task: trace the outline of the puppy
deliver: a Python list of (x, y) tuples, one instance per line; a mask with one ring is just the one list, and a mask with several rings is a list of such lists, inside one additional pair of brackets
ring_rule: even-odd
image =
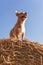
[(25, 22), (27, 18), (27, 12), (18, 12), (17, 10), (16, 15), (18, 18), (17, 22), (10, 32), (10, 38), (13, 39), (18, 39), (19, 41), (20, 37), (21, 36), (22, 36), (22, 40), (24, 40), (25, 30)]

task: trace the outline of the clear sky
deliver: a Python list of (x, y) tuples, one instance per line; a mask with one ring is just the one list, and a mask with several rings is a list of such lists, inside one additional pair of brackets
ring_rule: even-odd
[(8, 38), (9, 37), (9, 33), (12, 28), (15, 24), (17, 20), (17, 18), (15, 14), (15, 11), (26, 11), (28, 14), (28, 18), (26, 22), (26, 26), (25, 24), (26, 28), (26, 30), (25, 37), (29, 40), (36, 41), (34, 42), (39, 42), (43, 44), (43, 0), (0, 0), (0, 39), (4, 38)]

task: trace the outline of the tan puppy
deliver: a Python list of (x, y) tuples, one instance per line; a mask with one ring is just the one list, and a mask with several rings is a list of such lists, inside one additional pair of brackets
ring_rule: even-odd
[(25, 22), (27, 18), (27, 13), (25, 12), (16, 12), (16, 15), (18, 18), (17, 22), (13, 28), (10, 32), (10, 38), (13, 39), (19, 39), (20, 36), (22, 36), (22, 41), (24, 39), (25, 31)]

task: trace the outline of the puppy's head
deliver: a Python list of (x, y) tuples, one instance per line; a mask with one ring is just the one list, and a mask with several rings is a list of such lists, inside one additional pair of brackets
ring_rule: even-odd
[(17, 10), (16, 15), (17, 17), (18, 15), (18, 18), (22, 21), (24, 21), (27, 17), (27, 12), (18, 12)]

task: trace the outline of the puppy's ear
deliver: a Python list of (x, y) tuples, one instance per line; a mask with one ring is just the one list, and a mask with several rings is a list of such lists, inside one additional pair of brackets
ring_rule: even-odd
[(16, 11), (16, 15), (17, 17), (20, 13), (21, 12)]

